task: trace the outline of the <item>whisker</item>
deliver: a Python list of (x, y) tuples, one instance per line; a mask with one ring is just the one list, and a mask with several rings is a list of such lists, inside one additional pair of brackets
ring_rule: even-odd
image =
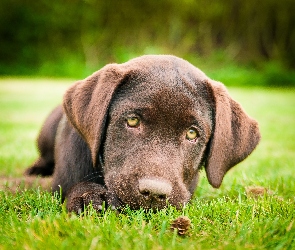
[(83, 181), (90, 181), (95, 179), (99, 177), (103, 177), (104, 176), (100, 173), (102, 172), (97, 172), (99, 171), (95, 172), (94, 172), (85, 176), (80, 180)]

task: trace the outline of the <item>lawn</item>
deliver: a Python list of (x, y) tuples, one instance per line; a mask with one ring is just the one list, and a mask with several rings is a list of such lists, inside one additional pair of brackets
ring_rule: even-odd
[[(262, 137), (262, 141), (252, 155), (230, 171), (226, 176), (220, 189), (214, 189), (208, 184), (204, 172), (201, 173), (200, 183), (192, 201), (181, 212), (169, 207), (156, 213), (139, 211), (131, 211), (127, 208), (120, 214), (107, 210), (97, 215), (90, 207), (84, 216), (69, 215), (57, 197), (38, 189), (22, 191), (16, 194), (0, 190), (0, 249), (165, 249), (295, 249), (295, 186), (294, 182), (295, 160), (295, 89), (252, 88), (230, 88), (229, 92), (239, 102), (250, 115), (259, 121)], [(25, 169), (37, 156), (35, 141), (40, 127), (48, 112), (60, 102), (64, 91), (73, 81), (46, 79), (48, 80), (2, 78), (0, 82), (0, 176), (20, 177)], [(189, 216), (191, 223), (190, 229), (184, 237), (178, 236), (176, 230), (170, 230), (171, 222), (181, 215)]]

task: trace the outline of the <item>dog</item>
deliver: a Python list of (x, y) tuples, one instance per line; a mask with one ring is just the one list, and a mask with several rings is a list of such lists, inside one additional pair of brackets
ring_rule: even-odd
[(26, 170), (26, 175), (39, 175), (44, 176), (53, 175), (52, 190), (57, 192), (61, 188), (63, 197), (67, 197), (69, 210), (78, 211), (91, 202), (99, 211), (103, 202), (114, 208), (127, 205), (132, 209), (163, 209), (168, 203), (178, 208), (189, 201), (198, 183), (199, 170), (204, 166), (209, 183), (216, 188), (220, 186), (227, 171), (247, 157), (255, 148), (260, 140), (259, 124), (247, 115), (240, 105), (232, 99), (223, 84), (210, 79), (200, 70), (185, 60), (169, 55), (145, 55), (121, 64), (109, 64), (85, 79), (77, 82), (66, 91), (63, 100), (63, 105), (56, 107), (46, 120), (42, 128), (37, 141), (40, 156), (33, 165)]

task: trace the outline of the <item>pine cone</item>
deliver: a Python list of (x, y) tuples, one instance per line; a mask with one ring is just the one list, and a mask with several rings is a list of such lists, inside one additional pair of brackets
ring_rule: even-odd
[(247, 196), (253, 197), (256, 198), (266, 195), (273, 195), (273, 192), (270, 190), (264, 187), (258, 186), (250, 186), (246, 187), (246, 192)]
[(183, 236), (187, 233), (190, 228), (191, 223), (190, 219), (186, 216), (181, 216), (179, 217), (173, 221), (172, 220), (171, 226), (171, 230), (174, 231), (174, 229), (177, 229), (178, 234), (182, 236)]

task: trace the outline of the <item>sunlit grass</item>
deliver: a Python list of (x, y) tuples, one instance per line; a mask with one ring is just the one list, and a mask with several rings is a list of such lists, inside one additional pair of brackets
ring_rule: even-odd
[(43, 121), (50, 111), (52, 109), (61, 102), (63, 93), (72, 81), (67, 81), (63, 80), (57, 81), (48, 80), (24, 79), (20, 80), (7, 78), (9, 79), (0, 79), (0, 166), (0, 175), (21, 174), (23, 171), (25, 166), (29, 165), (37, 155), (35, 140)]
[[(15, 194), (0, 190), (0, 249), (291, 249), (295, 248), (295, 186), (294, 181), (295, 159), (295, 89), (237, 88), (230, 88), (229, 92), (238, 101), (250, 115), (259, 121), (262, 137), (262, 141), (251, 156), (228, 172), (220, 189), (214, 189), (209, 185), (204, 172), (201, 173), (199, 186), (191, 203), (179, 212), (172, 207), (155, 213), (146, 213), (142, 210), (134, 211), (127, 209), (120, 215), (108, 210), (98, 215), (89, 208), (84, 217), (69, 216), (58, 198), (40, 190), (29, 190)], [(52, 108), (61, 102), (63, 93), (72, 81), (57, 80), (1, 79), (0, 87), (0, 176), (20, 176), (37, 155), (35, 140), (43, 121)], [(191, 220), (191, 228), (187, 236), (181, 237), (169, 229), (171, 221), (181, 215), (187, 215)], [(260, 186), (269, 190), (257, 198), (251, 196), (247, 191), (248, 186)]]

